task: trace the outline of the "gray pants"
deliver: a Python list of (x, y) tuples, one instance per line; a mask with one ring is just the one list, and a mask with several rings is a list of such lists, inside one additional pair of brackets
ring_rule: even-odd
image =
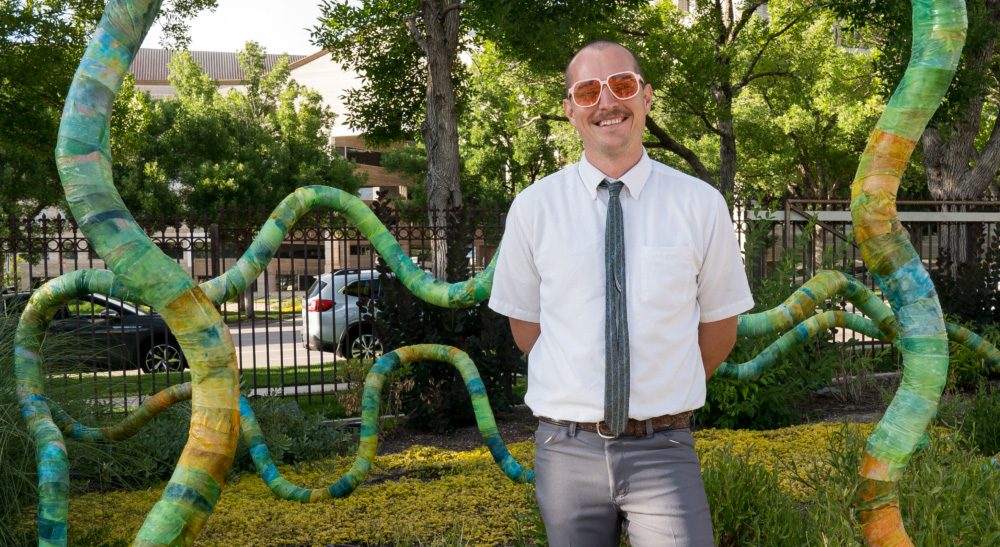
[(594, 433), (540, 422), (536, 435), (536, 496), (550, 544), (554, 546), (617, 546), (622, 526), (626, 528), (631, 544), (636, 547), (709, 546), (713, 544), (711, 516), (690, 429), (664, 431), (645, 437), (626, 437), (607, 441)]

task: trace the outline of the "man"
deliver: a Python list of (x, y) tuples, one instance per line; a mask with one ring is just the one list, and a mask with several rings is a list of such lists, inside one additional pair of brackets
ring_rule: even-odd
[(709, 510), (690, 428), (690, 412), (704, 404), (707, 380), (732, 349), (736, 336), (736, 316), (754, 306), (725, 200), (712, 186), (650, 159), (642, 146), (644, 123), (652, 102), (652, 87), (644, 82), (636, 56), (618, 43), (599, 41), (583, 47), (567, 65), (565, 113), (580, 135), (585, 153), (579, 161), (521, 191), (510, 208), (489, 306), (509, 318), (517, 347), (529, 354), (527, 402), (540, 421), (536, 437), (536, 495), (551, 545), (617, 545), (622, 525), (627, 529), (632, 545), (711, 545), (713, 540)]

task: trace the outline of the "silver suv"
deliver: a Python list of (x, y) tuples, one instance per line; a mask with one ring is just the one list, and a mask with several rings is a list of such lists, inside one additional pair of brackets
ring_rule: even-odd
[(375, 270), (341, 270), (336, 272), (323, 274), (313, 283), (303, 301), (302, 311), (303, 327), (301, 338), (303, 346), (309, 349), (328, 351), (338, 351), (347, 358), (374, 359), (382, 355), (382, 345), (375, 333), (373, 324), (365, 309), (374, 300), (378, 300), (382, 274)]

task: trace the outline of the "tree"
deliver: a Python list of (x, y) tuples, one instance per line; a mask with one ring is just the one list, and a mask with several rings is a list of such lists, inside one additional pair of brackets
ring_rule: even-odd
[[(725, 193), (734, 193), (738, 167), (737, 135), (734, 113), (739, 96), (752, 87), (772, 85), (780, 79), (792, 77), (779, 43), (805, 28), (818, 14), (819, 2), (765, 1), (747, 0), (741, 3), (728, 0), (695, 3), (690, 14), (684, 15), (669, 1), (663, 0), (640, 12), (636, 45), (648, 78), (657, 94), (653, 115), (647, 117), (647, 128), (654, 139), (647, 147), (664, 149), (682, 159), (696, 176), (712, 184)], [(709, 160), (685, 143), (680, 134), (716, 140), (718, 159), (716, 173), (709, 169)]]
[[(265, 71), (261, 46), (251, 42), (237, 56), (247, 82), (245, 93), (234, 90), (223, 96), (217, 86), (186, 52), (175, 53), (170, 63), (170, 81), (177, 91), (176, 97), (145, 104), (148, 112), (131, 112), (130, 116), (146, 126), (145, 138), (115, 164), (116, 175), (123, 198), (134, 214), (157, 215), (173, 211), (187, 218), (213, 218), (226, 208), (246, 210), (248, 204), (260, 205), (264, 214), (298, 187), (311, 184), (331, 185), (354, 194), (360, 183), (349, 163), (335, 153), (329, 143), (329, 129), (334, 116), (323, 104), (319, 94), (290, 80), (287, 57), (279, 61), (269, 73)], [(151, 203), (147, 197), (152, 188), (163, 198)], [(136, 110), (142, 110), (143, 100), (130, 99)]]
[[(424, 118), (419, 125), (428, 159), (424, 184), (431, 213), (431, 224), (447, 229), (447, 210), (462, 207), (462, 196), (459, 185), (460, 165), (458, 147), (456, 91), (452, 75), (456, 67), (459, 48), (462, 4), (456, 0), (430, 0), (389, 2), (366, 0), (357, 5), (346, 1), (331, 3), (324, 0), (320, 26), (313, 31), (314, 40), (332, 53), (332, 58), (356, 70), (366, 80), (367, 86), (353, 96), (348, 95), (349, 123), (355, 127), (364, 127), (367, 141), (376, 145), (398, 140), (413, 126), (420, 103), (416, 99), (416, 82), (424, 81)], [(434, 272), (441, 277), (445, 273), (447, 247), (437, 244)]]
[(484, 42), (479, 52), (473, 55), (469, 70), (468, 87), (469, 107), (462, 119), (460, 131), (464, 162), (463, 180), (466, 187), (475, 188), (480, 205), (491, 204), (496, 207), (506, 207), (517, 192), (557, 169), (557, 152), (550, 121), (536, 119), (532, 113), (545, 109), (547, 105), (557, 104), (561, 101), (562, 77), (557, 74), (539, 74), (524, 63), (503, 58), (493, 42)]
[[(66, 93), (89, 37), (104, 9), (105, 0), (5, 0), (0, 6), (0, 213), (34, 216), (46, 207), (61, 204), (63, 196), (53, 158), (56, 135)], [(187, 21), (201, 10), (214, 8), (217, 0), (166, 0), (161, 16), (170, 43), (186, 42)]]
[[(920, 140), (926, 184), (932, 198), (940, 200), (976, 200), (991, 194), (1000, 196), (996, 175), (1000, 169), (1000, 118), (997, 106), (1000, 100), (1000, 0), (969, 0), (967, 4), (969, 23), (965, 48), (956, 74), (941, 106), (929, 123)], [(907, 64), (912, 39), (910, 6), (888, 1), (854, 2), (835, 0), (832, 5), (879, 54), (876, 70), (882, 84), (889, 90), (899, 82)], [(950, 261), (953, 275), (977, 254), (976, 243), (978, 238), (963, 228), (942, 233), (941, 246)], [(964, 209), (963, 206), (942, 206), (944, 210)]]
[[(970, 0), (967, 7), (969, 20), (968, 36), (958, 70), (941, 108), (935, 114), (921, 138), (927, 184), (933, 198), (945, 200), (966, 200), (979, 199), (989, 192), (997, 192), (996, 176), (1000, 166), (1000, 119), (997, 115), (997, 104), (1000, 99), (1000, 0)], [(912, 37), (910, 8), (895, 2), (880, 1), (859, 3), (836, 0), (832, 4), (842, 16), (846, 17), (854, 30), (880, 52), (876, 68), (881, 82), (890, 91), (900, 79), (907, 64)]]
[(878, 85), (870, 76), (873, 61), (869, 51), (844, 47), (834, 40), (837, 21), (830, 12), (821, 12), (800, 32), (792, 32), (774, 45), (776, 55), (783, 57), (791, 76), (772, 79), (767, 86), (749, 86), (734, 103), (734, 126), (739, 137), (737, 144), (740, 159), (738, 181), (742, 190), (751, 194), (819, 199), (847, 198), (859, 158), (885, 101)]

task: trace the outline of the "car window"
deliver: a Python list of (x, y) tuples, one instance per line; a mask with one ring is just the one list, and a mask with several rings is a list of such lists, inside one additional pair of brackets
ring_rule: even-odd
[(307, 298), (311, 298), (319, 295), (322, 290), (326, 287), (327, 283), (320, 279), (316, 279), (307, 292)]
[(366, 297), (368, 298), (372, 297), (372, 280), (368, 279), (355, 281), (346, 285), (341, 291), (344, 295), (359, 297)]
[(63, 317), (91, 320), (97, 320), (105, 318), (109, 315), (117, 315), (116, 311), (98, 304), (89, 301), (76, 299), (71, 301), (64, 307)]

